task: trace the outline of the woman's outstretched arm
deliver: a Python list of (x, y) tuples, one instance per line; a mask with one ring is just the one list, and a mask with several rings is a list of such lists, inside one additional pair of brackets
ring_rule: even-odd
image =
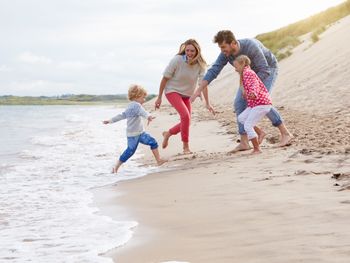
[(166, 84), (169, 79), (163, 76), (161, 80), (159, 90), (158, 97), (155, 102), (155, 109), (159, 109), (161, 105), (162, 101), (162, 97)]

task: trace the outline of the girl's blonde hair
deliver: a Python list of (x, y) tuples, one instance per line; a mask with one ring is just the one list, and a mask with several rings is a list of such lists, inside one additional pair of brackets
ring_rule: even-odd
[[(251, 65), (251, 61), (249, 57), (245, 55), (238, 55), (240, 56), (236, 57), (234, 61), (245, 67), (245, 66), (249, 66)], [(238, 75), (240, 75), (240, 86), (243, 90), (243, 72), (242, 72)]]
[(198, 43), (195, 39), (189, 39), (180, 45), (179, 52), (178, 51), (177, 55), (185, 55), (185, 52), (186, 46), (191, 45), (196, 49), (196, 54), (192, 61), (189, 62), (190, 65), (194, 65), (194, 64), (198, 63), (202, 69), (205, 69), (207, 66), (207, 64), (203, 57), (201, 53), (201, 49), (199, 44)]
[(147, 96), (147, 92), (142, 86), (135, 84), (134, 84), (130, 86), (128, 92), (128, 99), (131, 101), (137, 99), (141, 97), (145, 97)]
[(249, 66), (251, 65), (251, 61), (249, 57), (245, 55), (240, 55), (234, 60), (236, 61), (240, 64), (245, 66)]

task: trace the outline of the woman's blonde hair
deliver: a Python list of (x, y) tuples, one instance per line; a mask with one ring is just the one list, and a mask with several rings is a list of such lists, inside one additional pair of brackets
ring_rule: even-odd
[(141, 97), (146, 97), (147, 95), (147, 91), (141, 86), (136, 84), (132, 84), (129, 88), (128, 93), (128, 99), (131, 101), (137, 99)]
[(186, 46), (191, 45), (196, 49), (196, 54), (192, 61), (189, 62), (190, 65), (194, 65), (194, 64), (198, 63), (202, 69), (205, 69), (207, 66), (207, 64), (203, 57), (201, 53), (201, 49), (199, 44), (198, 43), (195, 39), (189, 39), (180, 45), (179, 52), (178, 51), (177, 55), (185, 55), (185, 52)]

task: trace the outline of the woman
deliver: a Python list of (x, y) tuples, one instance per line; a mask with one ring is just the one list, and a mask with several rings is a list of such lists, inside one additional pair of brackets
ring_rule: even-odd
[[(162, 147), (165, 148), (168, 146), (168, 141), (171, 136), (181, 133), (181, 137), (183, 144), (183, 151), (185, 155), (191, 153), (189, 146), (189, 131), (191, 116), (191, 105), (190, 98), (193, 94), (196, 88), (197, 83), (200, 83), (206, 71), (206, 63), (202, 56), (200, 47), (196, 40), (190, 39), (181, 44), (178, 54), (170, 61), (163, 74), (163, 77), (160, 83), (159, 94), (157, 99), (155, 102), (155, 108), (159, 109), (162, 102), (162, 98), (163, 92), (171, 105), (174, 107), (180, 116), (180, 122), (167, 131), (163, 132), (163, 140)], [(204, 89), (203, 92), (207, 109), (214, 114), (214, 111), (208, 100), (208, 89)]]

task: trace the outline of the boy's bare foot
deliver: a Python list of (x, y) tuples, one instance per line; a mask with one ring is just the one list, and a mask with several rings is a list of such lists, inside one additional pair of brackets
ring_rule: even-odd
[(236, 152), (249, 150), (252, 148), (248, 145), (250, 144), (247, 144), (241, 143), (237, 145), (233, 150), (229, 151), (229, 154), (238, 153)]
[(258, 135), (258, 139), (259, 145), (262, 143), (267, 134), (263, 131), (261, 131)]
[(168, 131), (166, 131), (162, 133), (163, 137), (162, 148), (164, 149), (168, 146), (168, 142), (171, 135)]
[(114, 167), (113, 166), (112, 173), (116, 173), (115, 174), (119, 171), (118, 170), (122, 164), (121, 160), (120, 162), (119, 160)]
[(282, 135), (280, 145), (279, 143), (279, 147), (281, 147), (290, 146), (294, 137), (292, 134), (285, 134), (287, 135)]
[(159, 159), (161, 160), (157, 160), (157, 165), (160, 166), (169, 161), (165, 159)]
[(263, 152), (259, 149), (254, 149), (251, 153), (251, 155), (261, 154)]

